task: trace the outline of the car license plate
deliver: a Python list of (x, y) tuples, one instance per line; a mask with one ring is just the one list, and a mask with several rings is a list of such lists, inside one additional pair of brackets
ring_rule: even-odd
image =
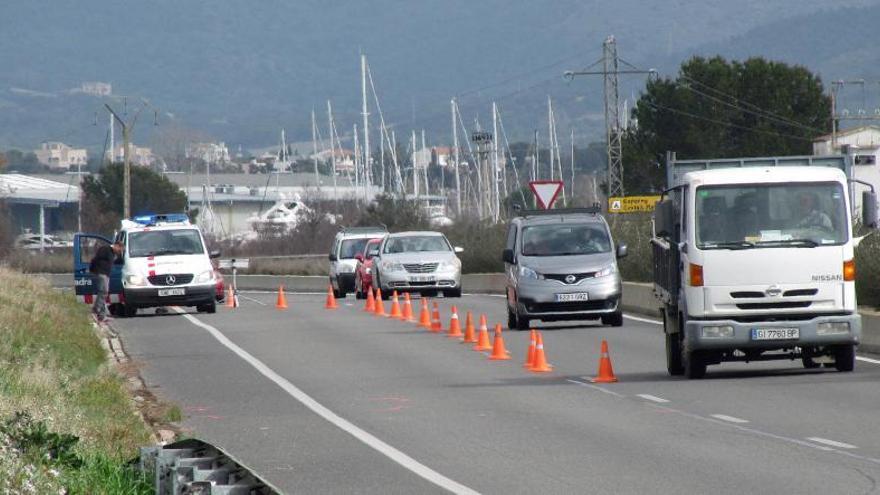
[(158, 289), (158, 296), (162, 297), (165, 296), (180, 296), (185, 295), (185, 288), (174, 288), (170, 289)]
[(435, 277), (433, 276), (411, 276), (410, 279), (411, 282), (433, 282), (435, 281)]
[(584, 301), (588, 301), (589, 299), (588, 293), (564, 293), (556, 294), (556, 301), (559, 302)]
[(753, 328), (751, 331), (752, 340), (790, 340), (799, 338), (799, 328)]

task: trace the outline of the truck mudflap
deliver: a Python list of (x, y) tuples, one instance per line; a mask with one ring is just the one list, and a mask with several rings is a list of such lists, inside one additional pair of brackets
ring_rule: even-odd
[(141, 447), (139, 463), (140, 471), (153, 480), (154, 490), (157, 495), (166, 495), (186, 493), (259, 495), (278, 495), (280, 491), (262, 479), (221, 449), (199, 439), (187, 439), (163, 446)]
[(742, 322), (731, 320), (688, 320), (685, 324), (685, 344), (688, 349), (695, 350), (760, 349), (780, 349), (798, 347), (819, 347), (852, 344), (859, 344), (861, 335), (861, 315), (857, 314), (821, 316), (806, 320)]

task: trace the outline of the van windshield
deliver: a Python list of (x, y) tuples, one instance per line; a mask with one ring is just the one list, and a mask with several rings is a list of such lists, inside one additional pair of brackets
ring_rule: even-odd
[(198, 231), (194, 229), (181, 229), (177, 230), (159, 230), (128, 233), (128, 252), (130, 257), (139, 257), (173, 255), (191, 255), (204, 253), (202, 242)]
[(365, 245), (372, 239), (366, 238), (361, 238), (359, 239), (348, 239), (342, 241), (339, 254), (339, 259), (354, 259), (357, 254), (363, 252)]
[(844, 191), (840, 182), (824, 183), (799, 183), (721, 186), (704, 186), (697, 188), (695, 212), (697, 247), (701, 249), (740, 249), (793, 246), (802, 247), (842, 244), (848, 240), (848, 229)]
[(552, 256), (585, 255), (609, 252), (611, 248), (611, 243), (608, 233), (602, 224), (582, 224), (560, 223), (559, 224), (539, 225), (524, 227), (522, 235), (522, 256)]

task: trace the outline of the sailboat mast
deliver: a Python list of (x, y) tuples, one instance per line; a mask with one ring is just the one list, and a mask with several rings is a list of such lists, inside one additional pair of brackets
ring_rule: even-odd
[(314, 108), (313, 108), (311, 113), (312, 129), (313, 148), (314, 168), (315, 179), (316, 183), (316, 187), (320, 187), (319, 173), (318, 158), (317, 137), (317, 133), (316, 118)]
[(363, 161), (365, 181), (365, 196), (366, 194), (366, 189), (371, 182), (370, 152), (369, 135), (369, 118), (367, 96), (367, 60), (365, 54), (361, 54), (362, 90), (362, 106), (363, 128), (363, 153), (364, 159)]
[(497, 104), (493, 101), (492, 109), (493, 113), (493, 160), (491, 178), (493, 184), (492, 188), (493, 196), (493, 202), (492, 209), (494, 222), (497, 223), (500, 218), (500, 199), (498, 175), (499, 158), (497, 116)]
[(452, 124), (453, 138), (453, 146), (455, 174), (456, 196), (456, 214), (460, 217), (462, 213), (461, 208), (461, 186), (459, 164), (459, 158), (460, 158), (457, 127), (457, 107), (454, 97), (451, 101)]
[(334, 187), (334, 201), (338, 200), (336, 185), (336, 175), (337, 170), (336, 163), (336, 144), (334, 136), (335, 123), (333, 118), (331, 101), (327, 99), (327, 106), (328, 124), (330, 136), (330, 147), (331, 169), (331, 174), (333, 175)]
[(419, 194), (419, 188), (418, 157), (416, 147), (416, 134), (415, 130), (412, 130), (411, 141), (412, 150), (413, 172), (413, 193), (417, 200)]

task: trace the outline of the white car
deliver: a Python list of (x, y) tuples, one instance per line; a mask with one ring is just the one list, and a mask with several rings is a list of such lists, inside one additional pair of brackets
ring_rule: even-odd
[(441, 291), (445, 297), (460, 297), (462, 292), (461, 281), (461, 261), (456, 255), (464, 250), (459, 247), (453, 247), (442, 233), (429, 231), (416, 231), (391, 234), (384, 239), (380, 247), (378, 257), (374, 259), (375, 274), (373, 282), (374, 287), (381, 288), (383, 297), (389, 296), (393, 291), (402, 292), (418, 292), (425, 296), (432, 296)]

